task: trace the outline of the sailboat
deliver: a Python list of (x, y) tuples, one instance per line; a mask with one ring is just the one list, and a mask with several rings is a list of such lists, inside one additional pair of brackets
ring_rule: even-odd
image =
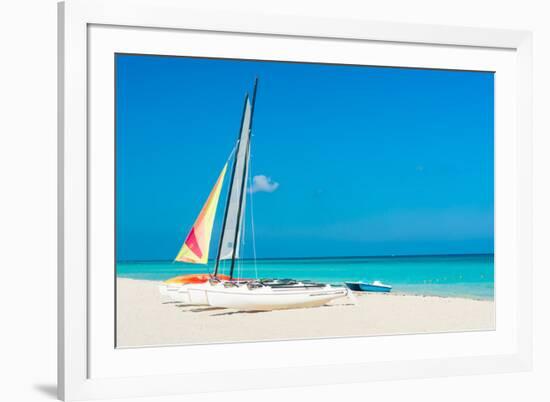
[[(239, 134), (234, 152), (234, 158), (215, 265), (212, 274), (198, 274), (182, 276), (170, 279), (160, 286), (161, 293), (169, 296), (174, 300), (187, 304), (202, 305), (243, 310), (267, 310), (299, 308), (320, 306), (338, 298), (353, 296), (348, 288), (306, 281), (282, 280), (259, 280), (234, 278), (235, 268), (241, 252), (241, 241), (246, 204), (247, 180), (249, 167), (252, 126), (258, 83), (256, 79), (251, 100), (246, 93)], [(198, 217), (186, 238), (175, 260), (188, 263), (207, 264), (211, 233), (215, 215), (228, 164), (226, 163)], [(229, 261), (229, 275), (221, 275), (219, 263), (225, 260)]]

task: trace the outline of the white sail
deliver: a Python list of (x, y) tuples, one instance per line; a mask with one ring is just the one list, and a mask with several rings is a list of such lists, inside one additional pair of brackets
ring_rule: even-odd
[[(245, 104), (245, 108), (241, 128), (240, 138), (237, 151), (235, 158), (234, 176), (232, 181), (226, 213), (226, 218), (224, 228), (221, 239), (220, 260), (239, 258), (239, 248), (243, 217), (245, 213), (246, 187), (247, 187), (246, 178), (248, 165), (250, 128), (251, 118), (251, 105), (247, 97)], [(236, 235), (238, 229), (238, 235)]]

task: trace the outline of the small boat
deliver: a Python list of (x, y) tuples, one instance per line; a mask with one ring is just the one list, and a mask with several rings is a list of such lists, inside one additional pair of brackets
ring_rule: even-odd
[(391, 292), (392, 286), (384, 284), (379, 281), (375, 281), (371, 283), (363, 282), (345, 282), (345, 284), (349, 289), (354, 291), (373, 292)]

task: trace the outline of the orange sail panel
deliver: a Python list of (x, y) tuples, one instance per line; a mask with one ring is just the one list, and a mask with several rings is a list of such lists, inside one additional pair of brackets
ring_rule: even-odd
[(190, 263), (205, 264), (208, 262), (209, 249), (213, 224), (227, 166), (226, 164), (219, 176), (211, 192), (198, 217), (192, 227), (183, 245), (175, 259), (177, 261)]
[[(189, 275), (184, 275), (171, 278), (165, 281), (165, 283), (170, 284), (200, 284), (208, 282), (208, 280), (212, 278), (212, 275), (208, 274), (187, 274)], [(216, 277), (221, 280), (230, 280), (230, 277), (226, 275), (218, 274)]]

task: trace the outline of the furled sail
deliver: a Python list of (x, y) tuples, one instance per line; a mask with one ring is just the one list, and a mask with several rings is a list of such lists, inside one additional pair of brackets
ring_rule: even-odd
[(240, 237), (242, 226), (241, 224), (244, 214), (246, 187), (246, 177), (248, 168), (249, 146), (250, 128), (252, 112), (250, 101), (247, 96), (245, 103), (245, 107), (242, 120), (240, 137), (234, 163), (235, 163), (234, 170), (226, 211), (226, 216), (221, 239), (221, 244), (219, 256), (219, 260), (239, 258), (239, 251)]
[(210, 242), (213, 224), (220, 195), (227, 167), (226, 163), (215, 184), (208, 198), (195, 222), (192, 227), (184, 243), (175, 259), (176, 261), (201, 264), (206, 264), (208, 260)]

